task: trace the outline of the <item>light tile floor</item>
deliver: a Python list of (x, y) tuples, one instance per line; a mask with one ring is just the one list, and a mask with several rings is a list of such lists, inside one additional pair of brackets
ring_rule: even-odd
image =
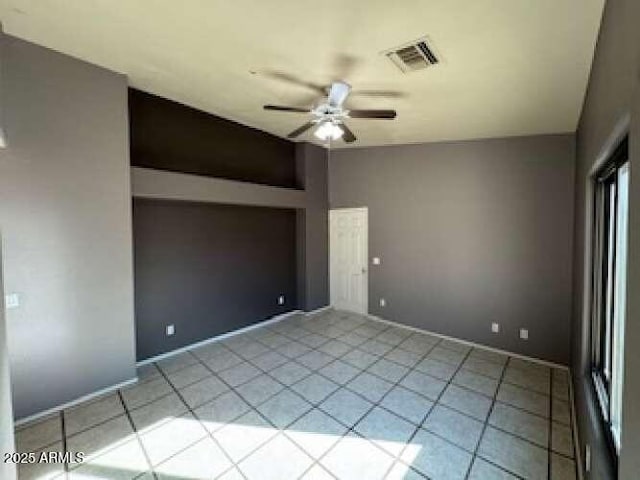
[(25, 452), (83, 452), (88, 456), (84, 463), (22, 465), (19, 479), (63, 479), (72, 480), (141, 478), (145, 480), (236, 479), (262, 480), (311, 479), (409, 479), (456, 480), (529, 479), (576, 480), (567, 372), (514, 358), (344, 312), (328, 311), (314, 315), (294, 315), (280, 322), (195, 349), (138, 369), (138, 384), (16, 430), (18, 450)]

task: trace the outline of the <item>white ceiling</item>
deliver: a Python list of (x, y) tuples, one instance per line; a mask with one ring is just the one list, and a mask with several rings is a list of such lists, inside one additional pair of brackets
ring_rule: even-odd
[[(341, 75), (356, 89), (398, 90), (406, 95), (402, 98), (349, 98), (351, 108), (396, 108), (399, 117), (394, 121), (353, 119), (349, 123), (359, 140), (353, 145), (379, 145), (575, 131), (582, 105), (604, 0), (186, 0), (0, 0), (0, 16), (5, 32), (128, 75), (132, 86), (282, 136), (306, 121), (305, 115), (262, 111), (263, 103), (303, 106), (314, 99), (312, 91), (260, 74), (273, 69), (324, 85)], [(441, 65), (404, 76), (381, 52), (419, 38), (427, 34), (444, 60)], [(354, 58), (353, 69), (344, 75), (340, 74), (340, 59)]]

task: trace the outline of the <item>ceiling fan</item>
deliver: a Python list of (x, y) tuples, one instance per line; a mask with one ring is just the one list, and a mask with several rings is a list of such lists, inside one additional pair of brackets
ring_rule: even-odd
[(344, 107), (344, 103), (351, 91), (351, 86), (343, 81), (335, 81), (326, 89), (321, 89), (326, 94), (313, 108), (306, 108), (272, 105), (264, 105), (265, 110), (302, 113), (310, 114), (313, 118), (287, 135), (292, 139), (315, 127), (314, 135), (322, 141), (328, 141), (342, 139), (347, 143), (353, 143), (357, 138), (345, 123), (347, 118), (368, 119), (380, 119), (391, 120), (396, 117), (396, 110), (365, 110), (359, 109), (349, 110)]

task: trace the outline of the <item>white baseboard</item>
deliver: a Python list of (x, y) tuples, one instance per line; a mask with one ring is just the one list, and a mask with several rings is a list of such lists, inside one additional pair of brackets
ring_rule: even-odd
[(15, 421), (14, 425), (17, 427), (48, 417), (59, 412), (73, 407), (85, 402), (101, 397), (138, 382), (138, 378), (136, 377), (131, 379), (105, 388), (91, 393), (75, 399), (71, 401), (46, 410)]
[(308, 311), (303, 312), (308, 315), (315, 315), (332, 309), (333, 307), (330, 305), (325, 305), (327, 306), (320, 307), (316, 309)]
[(488, 346), (474, 342), (468, 341), (434, 332), (424, 329), (406, 325), (369, 314), (365, 315), (365, 316), (373, 320), (420, 333), (424, 333), (444, 339), (455, 341), (467, 345), (480, 348), (505, 355), (529, 361), (554, 368), (560, 369), (568, 371), (569, 367), (567, 366), (528, 356), (509, 351)]
[(237, 335), (241, 334), (260, 328), (279, 322), (295, 314), (306, 313), (299, 310), (293, 310), (279, 315), (278, 315), (264, 321), (222, 334), (200, 341), (179, 348), (168, 352), (151, 357), (136, 363), (137, 366), (142, 366), (177, 355), (191, 349), (227, 339)]

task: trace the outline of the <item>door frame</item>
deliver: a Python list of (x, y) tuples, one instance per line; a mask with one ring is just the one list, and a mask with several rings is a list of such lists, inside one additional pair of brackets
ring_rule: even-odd
[(331, 208), (328, 212), (329, 234), (328, 262), (329, 266), (329, 304), (335, 308), (332, 292), (333, 277), (331, 256), (332, 230), (332, 224), (331, 220), (332, 212), (359, 212), (364, 213), (364, 227), (366, 236), (363, 248), (364, 254), (363, 279), (364, 286), (362, 294), (363, 296), (363, 311), (354, 313), (368, 314), (369, 306), (369, 230), (369, 209), (365, 206), (360, 207), (349, 207)]

